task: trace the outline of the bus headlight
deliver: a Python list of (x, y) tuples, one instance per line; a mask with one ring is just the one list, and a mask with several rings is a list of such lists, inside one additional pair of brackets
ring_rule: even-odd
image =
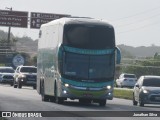
[(65, 83), (64, 85), (65, 87), (69, 87), (69, 84)]
[(109, 89), (113, 88), (109, 85), (105, 88)]
[(62, 93), (67, 94), (67, 91), (65, 90), (62, 91), (64, 92)]

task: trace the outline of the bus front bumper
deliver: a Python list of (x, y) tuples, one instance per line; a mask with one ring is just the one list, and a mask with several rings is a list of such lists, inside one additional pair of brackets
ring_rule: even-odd
[(93, 99), (91, 100), (98, 99), (105, 99), (112, 100), (113, 98), (113, 89), (112, 87), (98, 88), (83, 87), (71, 86), (70, 86), (66, 84), (66, 86), (63, 86), (62, 89), (61, 93), (61, 97), (73, 99)]

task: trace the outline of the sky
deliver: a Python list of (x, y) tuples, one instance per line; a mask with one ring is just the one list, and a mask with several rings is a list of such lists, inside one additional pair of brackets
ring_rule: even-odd
[[(90, 17), (107, 21), (113, 25), (115, 30), (116, 43), (117, 45), (121, 44), (128, 45), (136, 47), (141, 46), (149, 46), (153, 45), (160, 46), (160, 0), (0, 0), (0, 10), (7, 10), (6, 7), (12, 7), (13, 11), (21, 11), (34, 12), (62, 14), (68, 14), (74, 16), (86, 17)], [(12, 26), (11, 31), (14, 36), (20, 37), (25, 36), (31, 37), (33, 40), (38, 39), (38, 34), (39, 30), (37, 29), (23, 28), (17, 28), (19, 27), (13, 28)], [(8, 27), (4, 27), (0, 26), (0, 30), (8, 31)]]

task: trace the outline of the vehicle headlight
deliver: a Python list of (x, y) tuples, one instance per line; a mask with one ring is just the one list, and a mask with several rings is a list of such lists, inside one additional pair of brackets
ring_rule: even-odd
[(65, 83), (64, 85), (65, 87), (69, 87), (69, 84)]
[(143, 93), (148, 93), (148, 91), (147, 90), (143, 90)]
[(26, 76), (27, 75), (22, 75), (24, 74), (20, 75), (21, 78), (25, 78)]
[(109, 85), (105, 87), (108, 89), (110, 89), (113, 88)]

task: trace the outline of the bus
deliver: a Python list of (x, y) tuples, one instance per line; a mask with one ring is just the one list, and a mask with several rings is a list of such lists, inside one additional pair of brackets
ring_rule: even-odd
[(55, 102), (59, 104), (63, 104), (64, 100), (71, 99), (71, 100), (78, 99), (80, 103), (89, 103), (93, 102), (97, 103), (101, 106), (105, 106), (107, 100), (112, 100), (113, 98), (114, 77), (115, 71), (115, 65), (120, 63), (121, 54), (119, 49), (115, 46), (115, 40), (114, 27), (110, 24), (101, 20), (90, 18), (82, 18), (75, 17), (71, 18), (61, 18), (42, 25), (39, 32), (38, 48), (37, 63), (37, 89), (38, 93), (42, 96), (42, 101), (48, 101)]

